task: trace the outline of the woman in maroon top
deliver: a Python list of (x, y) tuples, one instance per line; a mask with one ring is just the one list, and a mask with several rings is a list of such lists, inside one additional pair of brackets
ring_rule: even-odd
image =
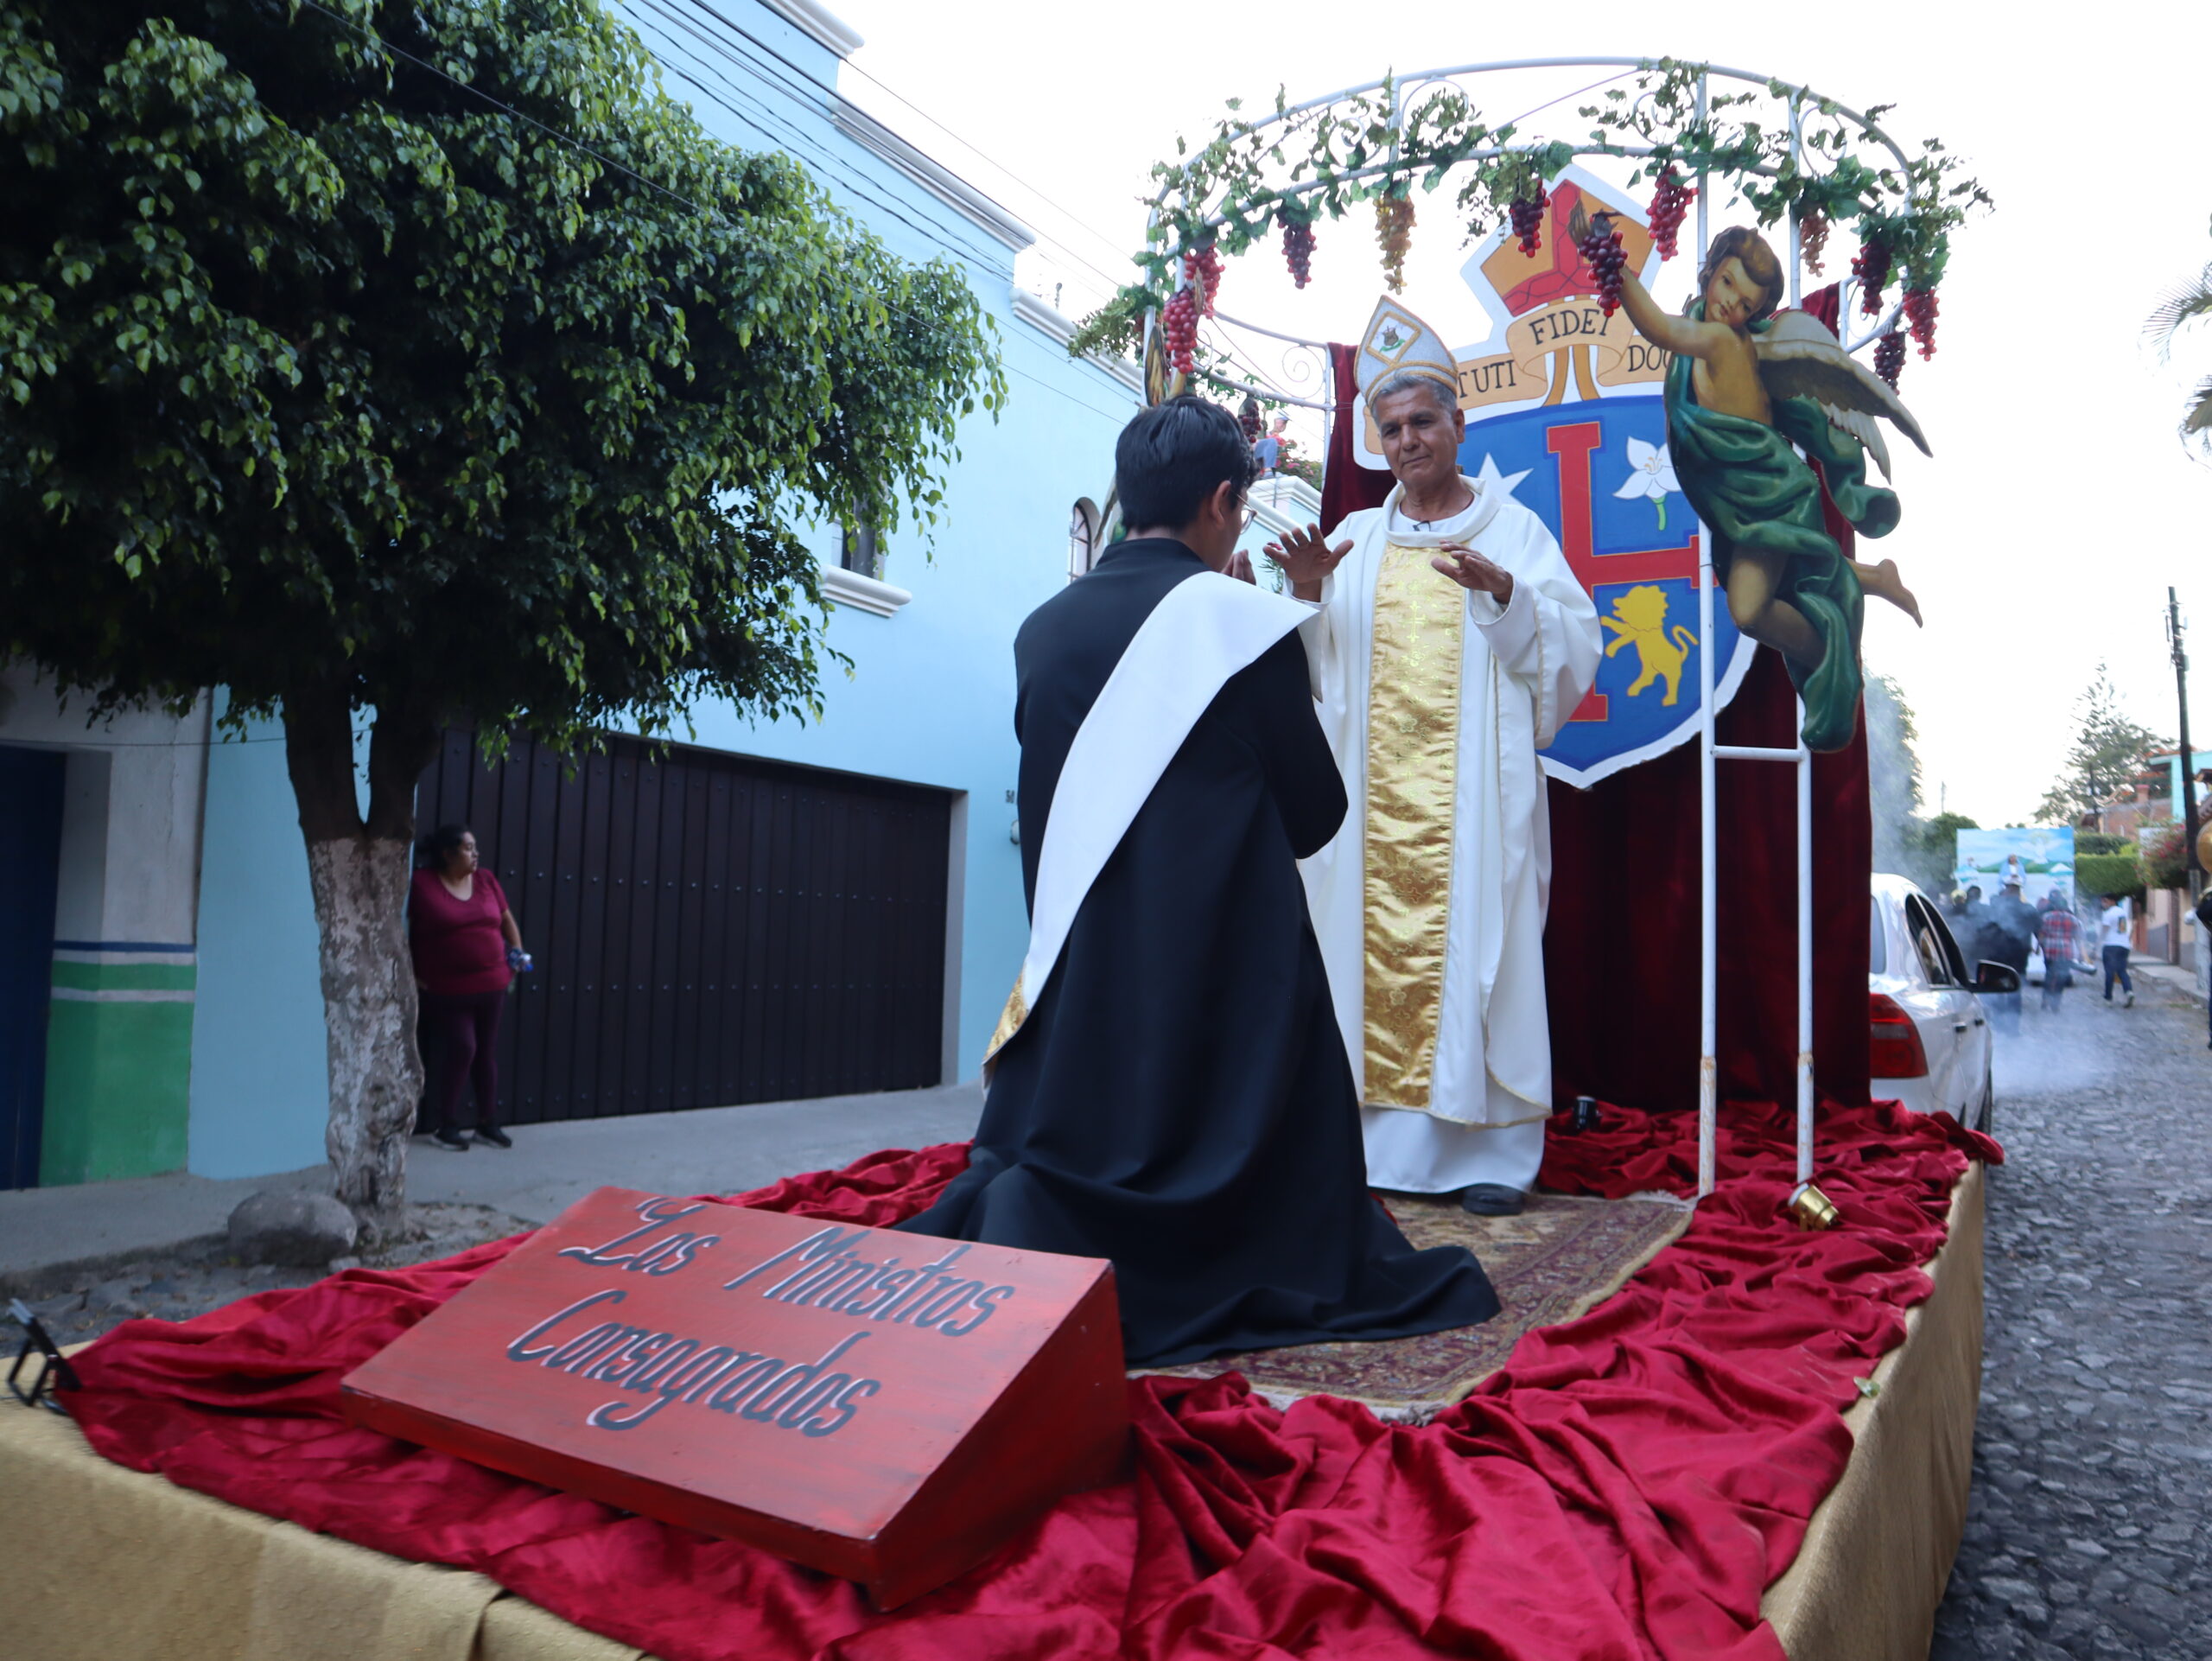
[(496, 876), (479, 868), (476, 840), (467, 826), (455, 824), (437, 829), (424, 843), (425, 864), (413, 875), (409, 912), (410, 938), (428, 1051), (435, 1060), (429, 1098), (434, 1117), (431, 1132), (437, 1144), (461, 1152), (469, 1146), (456, 1121), (463, 1084), (473, 1079), (477, 1104), (476, 1139), (505, 1149), (512, 1142), (499, 1124), (495, 1046), (499, 1018), (512, 975), (510, 955), (521, 952), (519, 928)]

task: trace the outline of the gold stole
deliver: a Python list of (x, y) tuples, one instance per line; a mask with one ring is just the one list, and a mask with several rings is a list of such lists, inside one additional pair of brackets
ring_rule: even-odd
[(1389, 543), (1385, 550), (1376, 589), (1369, 713), (1364, 853), (1364, 1101), (1370, 1105), (1427, 1110), (1437, 1041), (1447, 929), (1459, 743), (1465, 595), (1430, 567), (1434, 550)]

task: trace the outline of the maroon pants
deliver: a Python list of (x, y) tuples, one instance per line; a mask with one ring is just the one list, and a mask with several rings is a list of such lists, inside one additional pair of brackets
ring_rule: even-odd
[(499, 1125), (496, 1038), (506, 991), (502, 990), (464, 995), (420, 994), (421, 1023), (430, 1081), (427, 1098), (433, 1121), (424, 1128), (433, 1132), (461, 1129), (457, 1115), (465, 1084), (474, 1081), (479, 1128)]

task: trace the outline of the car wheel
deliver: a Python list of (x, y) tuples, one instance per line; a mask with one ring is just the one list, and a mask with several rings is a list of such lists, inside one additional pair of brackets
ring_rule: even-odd
[(1985, 1135), (1993, 1135), (1994, 1096), (1993, 1091), (1993, 1079), (1986, 1073), (1984, 1090), (1977, 1117), (1976, 1129)]

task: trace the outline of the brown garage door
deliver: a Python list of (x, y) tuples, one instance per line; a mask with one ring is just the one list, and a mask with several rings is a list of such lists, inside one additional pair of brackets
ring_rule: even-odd
[(418, 824), (467, 822), (505, 890), (537, 964), (510, 1002), (501, 1033), (501, 1092), (509, 1118), (524, 1123), (922, 1086), (940, 1079), (950, 797), (929, 789), (682, 748), (655, 756), (639, 741), (611, 737), (606, 751), (572, 763), (518, 739), (499, 767), (486, 767), (469, 732), (449, 730), (417, 791)]

